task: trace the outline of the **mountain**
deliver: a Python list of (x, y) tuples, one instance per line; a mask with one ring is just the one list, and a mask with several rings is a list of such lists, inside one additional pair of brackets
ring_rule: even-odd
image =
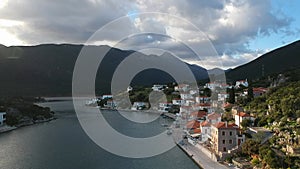
[(266, 76), (286, 71), (287, 70), (298, 68), (300, 67), (300, 41), (297, 41), (287, 45), (279, 48), (269, 52), (250, 62), (246, 64), (240, 66), (231, 70), (230, 70), (226, 73), (227, 81), (233, 81), (241, 79), (257, 79)]
[[(79, 45), (63, 44), (59, 45), (53, 44), (43, 44), (45, 45), (29, 46), (20, 46), (6, 47), (0, 44), (0, 75), (1, 79), (0, 86), (0, 96), (70, 96), (72, 89), (72, 78), (74, 66), (77, 58), (83, 46), (84, 45)], [(97, 51), (101, 51), (110, 50), (108, 52), (102, 61), (98, 70), (95, 85), (96, 83), (96, 94), (104, 94), (110, 92), (110, 83), (113, 75), (116, 69), (121, 62), (130, 55), (134, 53), (142, 57), (159, 57), (157, 56), (149, 56), (133, 51), (122, 50), (105, 46), (88, 46), (92, 48), (97, 48)], [(132, 81), (132, 85), (151, 85), (154, 83), (166, 83), (175, 81), (172, 77), (165, 72), (153, 69), (147, 69), (137, 74)], [(208, 77), (206, 69), (193, 65), (187, 64), (194, 74), (197, 80), (204, 79)], [(166, 63), (166, 65), (175, 66), (174, 63)]]

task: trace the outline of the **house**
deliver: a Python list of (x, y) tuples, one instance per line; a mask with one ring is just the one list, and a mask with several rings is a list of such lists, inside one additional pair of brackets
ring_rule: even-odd
[(217, 87), (220, 87), (220, 84), (215, 82), (209, 82), (211, 83), (206, 83), (204, 87), (204, 88), (208, 88), (212, 90), (213, 90)]
[(184, 104), (184, 100), (180, 99), (173, 99), (172, 102), (173, 105), (183, 105)]
[(231, 110), (233, 120), (235, 117), (235, 115), (239, 113), (239, 112), (243, 112), (244, 110), (242, 107), (238, 106), (233, 106)]
[(186, 124), (186, 129), (189, 130), (193, 130), (201, 128), (200, 127), (200, 122), (196, 120), (190, 120), (192, 121), (188, 121)]
[(187, 113), (191, 113), (189, 112), (193, 111), (193, 107), (191, 106), (180, 106), (180, 113), (184, 113), (182, 112)]
[(184, 101), (184, 105), (189, 106), (191, 106), (195, 104), (195, 100), (193, 99), (185, 99)]
[(260, 87), (258, 88), (253, 88), (253, 97), (255, 98), (261, 96), (269, 91), (268, 90), (267, 88)]
[(249, 84), (248, 83), (247, 78), (246, 80), (242, 80), (236, 81), (235, 88), (240, 88), (240, 86), (248, 87)]
[(159, 103), (158, 111), (163, 112), (169, 112), (169, 111), (171, 108), (173, 104), (171, 103), (165, 102), (167, 103)]
[(220, 101), (225, 102), (228, 97), (229, 99), (229, 94), (225, 93), (218, 93), (218, 101)]
[(113, 99), (108, 99), (105, 105), (103, 106), (110, 109), (115, 109), (117, 106), (116, 102), (113, 101)]
[(6, 112), (0, 112), (0, 126), (4, 124), (6, 121)]
[(209, 139), (211, 139), (211, 124), (210, 122), (206, 120), (206, 121), (200, 123), (201, 135), (201, 141), (204, 142), (208, 140)]
[(165, 90), (163, 89), (167, 86), (163, 85), (160, 85), (157, 84), (153, 85), (152, 90), (155, 91), (160, 91)]
[(210, 97), (204, 96), (196, 96), (195, 99), (196, 103), (207, 103), (211, 101)]
[(102, 99), (112, 99), (113, 97), (113, 95), (102, 95)]
[(189, 85), (187, 84), (179, 84), (179, 85), (174, 87), (174, 90), (177, 91), (182, 91), (187, 92), (189, 89)]
[(127, 87), (127, 92), (129, 92), (133, 90), (134, 89), (130, 86)]
[(208, 114), (207, 119), (208, 122), (212, 124), (214, 124), (220, 122), (221, 122), (221, 114), (217, 113), (211, 113), (213, 114)]
[(245, 140), (245, 136), (240, 134), (238, 126), (234, 124), (229, 124), (226, 122), (219, 122), (217, 123), (212, 125), (211, 130), (211, 141), (212, 145), (211, 146), (215, 153), (221, 157), (222, 157), (226, 154), (233, 152), (233, 151), (238, 149)]
[(228, 102), (224, 104), (223, 105), (223, 109), (231, 109), (234, 105)]
[(199, 90), (193, 89), (188, 91), (190, 92), (189, 93), (192, 95), (198, 94), (199, 92)]
[(148, 103), (144, 102), (134, 102), (133, 106), (132, 106), (131, 110), (142, 110), (148, 107)]
[(200, 104), (196, 104), (198, 105), (200, 109), (203, 109), (201, 110), (207, 109), (207, 110), (211, 108), (211, 104), (209, 103), (198, 103)]
[(240, 127), (240, 123), (241, 124), (243, 120), (248, 119), (252, 121), (253, 122), (255, 120), (254, 117), (252, 117), (248, 114), (244, 112), (240, 112), (236, 114), (234, 118), (235, 120), (235, 124)]
[(189, 92), (181, 92), (180, 95), (181, 99), (185, 100), (189, 99), (193, 99), (192, 93), (191, 95)]
[(189, 120), (193, 120), (204, 121), (206, 120), (207, 112), (205, 111), (198, 110), (200, 111), (195, 111), (190, 113), (189, 118)]

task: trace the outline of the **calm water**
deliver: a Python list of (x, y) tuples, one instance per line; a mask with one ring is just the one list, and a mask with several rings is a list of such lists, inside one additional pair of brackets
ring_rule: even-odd
[[(44, 103), (43, 105), (48, 106), (55, 110), (58, 119), (50, 122), (21, 128), (11, 132), (0, 134), (0, 169), (145, 169), (196, 169), (198, 168), (180, 149), (176, 147), (165, 153), (154, 157), (139, 159), (134, 159), (117, 156), (102, 149), (90, 140), (86, 135), (79, 124), (70, 101), (58, 102)], [(134, 136), (147, 137), (150, 135), (154, 135), (164, 130), (160, 124), (162, 119), (159, 119), (146, 125), (138, 125), (134, 123), (130, 123), (114, 112), (104, 112), (105, 116), (116, 129), (126, 134)]]

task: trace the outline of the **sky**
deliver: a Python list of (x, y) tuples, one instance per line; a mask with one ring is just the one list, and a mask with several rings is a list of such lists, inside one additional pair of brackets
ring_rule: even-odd
[[(296, 0), (199, 0), (192, 1), (172, 0), (161, 1), (155, 0), (113, 0), (107, 1), (99, 0), (0, 0), (0, 43), (7, 46), (28, 45), (33, 45), (49, 43), (95, 44), (100, 45), (108, 45), (124, 49), (138, 50), (156, 54), (162, 54), (154, 52), (169, 52), (190, 63), (199, 65), (208, 69), (218, 67), (225, 69), (232, 68), (248, 62), (271, 50), (293, 42), (300, 39), (300, 1)], [(96, 38), (90, 38), (102, 30), (102, 34)], [(148, 50), (158, 48), (161, 50)]]

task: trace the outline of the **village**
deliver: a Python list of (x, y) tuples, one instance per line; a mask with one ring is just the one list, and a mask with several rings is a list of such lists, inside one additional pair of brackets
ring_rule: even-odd
[[(168, 93), (168, 101), (152, 103), (151, 106), (146, 100), (135, 100), (131, 107), (126, 108), (134, 111), (149, 110), (159, 112), (165, 117), (170, 117), (174, 119), (174, 124), (167, 127), (172, 129), (173, 135), (178, 140), (183, 140), (177, 144), (196, 161), (195, 159), (200, 159), (199, 166), (206, 167), (217, 162), (227, 167), (252, 168), (263, 168), (270, 167), (274, 162), (267, 163), (263, 158), (259, 156), (259, 149), (268, 147), (271, 151), (272, 159), (280, 158), (285, 160), (291, 156), (298, 157), (300, 152), (299, 143), (300, 140), (298, 132), (290, 128), (296, 128), (300, 119), (286, 119), (286, 121), (266, 120), (253, 111), (244, 105), (248, 99), (252, 100), (264, 97), (272, 88), (260, 87), (254, 87), (246, 80), (235, 81), (235, 85), (231, 85), (215, 82), (211, 82), (199, 87), (188, 84), (163, 85), (157, 84), (152, 86), (149, 92)], [(113, 95), (104, 95), (98, 101), (103, 109), (117, 109), (119, 104), (113, 99)], [(270, 103), (263, 116), (270, 117), (272, 106)], [(204, 154), (211, 162), (205, 165), (206, 161), (201, 161), (201, 157), (197, 157), (198, 152), (202, 158)], [(126, 92), (130, 93), (134, 91), (133, 87), (129, 86)], [(87, 103), (92, 105), (96, 100), (92, 100)], [(279, 165), (285, 166), (282, 161)], [(256, 149), (252, 149), (253, 145)]]

